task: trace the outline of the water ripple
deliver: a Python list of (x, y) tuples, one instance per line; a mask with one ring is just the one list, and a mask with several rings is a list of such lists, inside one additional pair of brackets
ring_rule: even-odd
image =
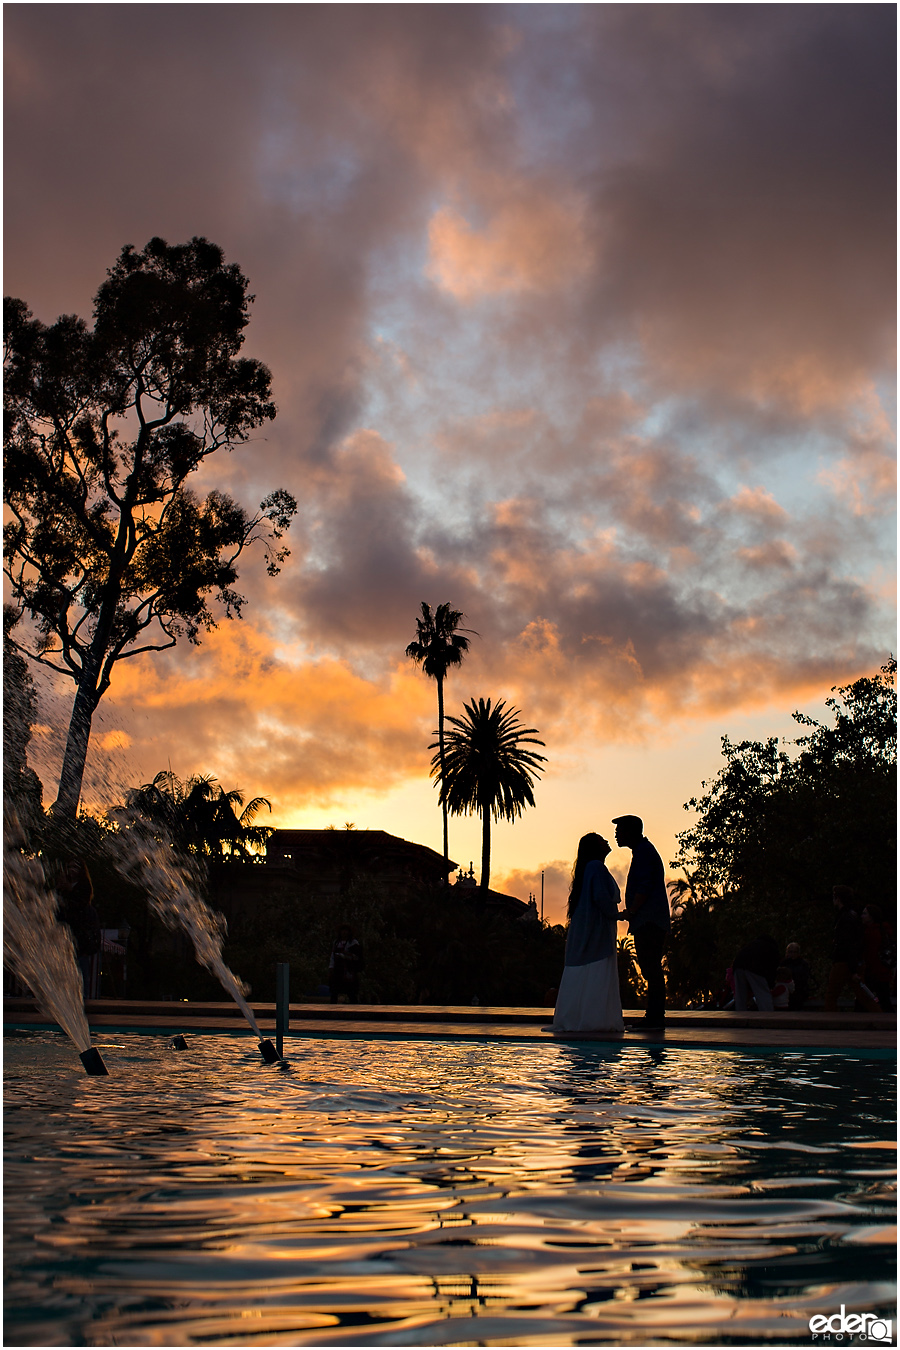
[(6, 1039), (6, 1345), (521, 1345), (809, 1342), (808, 1317), (845, 1307), (892, 1317), (895, 1193), (889, 1148), (894, 1142), (893, 1064), (885, 1060), (805, 1053), (468, 1042), (297, 1040), (289, 1042), (289, 1069), (263, 1065), (251, 1038), (196, 1035), (179, 1055), (160, 1038), (121, 1034), (101, 1042), (111, 1078), (87, 1079), (64, 1038), (41, 1031)]

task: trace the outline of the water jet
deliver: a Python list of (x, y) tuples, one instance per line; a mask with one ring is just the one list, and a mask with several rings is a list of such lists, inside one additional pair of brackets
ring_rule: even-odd
[(91, 1045), (91, 1035), (83, 1005), (83, 985), (69, 928), (58, 921), (56, 896), (41, 859), (25, 852), (24, 837), (14, 808), (4, 801), (4, 839), (3, 862), (4, 900), (4, 957), (9, 966), (30, 990), (41, 1010), (61, 1027), (79, 1052), (87, 1073), (97, 1075), (108, 1073), (100, 1055)]
[(250, 991), (222, 959), (222, 946), (227, 927), (224, 916), (212, 910), (201, 897), (203, 872), (196, 859), (176, 852), (167, 838), (156, 837), (162, 832), (160, 825), (150, 826), (131, 808), (117, 808), (108, 814), (118, 827), (110, 846), (110, 860), (122, 876), (141, 886), (146, 894), (149, 907), (169, 930), (181, 930), (191, 938), (197, 961), (214, 974), (239, 1007), (258, 1040), (262, 1042), (261, 1031), (245, 996)]

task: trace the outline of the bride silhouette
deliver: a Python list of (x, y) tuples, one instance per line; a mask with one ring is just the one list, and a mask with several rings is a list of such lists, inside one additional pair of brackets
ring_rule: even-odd
[(604, 863), (612, 846), (597, 833), (588, 833), (580, 839), (568, 901), (568, 928), (564, 971), (557, 1000), (553, 1023), (554, 1031), (603, 1031), (622, 1033), (624, 1029), (618, 978), (616, 947), (617, 916), (620, 897), (619, 887)]

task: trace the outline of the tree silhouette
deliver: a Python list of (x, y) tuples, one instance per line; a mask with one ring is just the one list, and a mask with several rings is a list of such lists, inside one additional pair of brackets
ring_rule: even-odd
[(892, 656), (878, 674), (835, 689), (825, 702), (835, 720), (831, 727), (797, 711), (792, 718), (808, 731), (793, 742), (800, 754), (787, 753), (778, 737), (735, 743), (722, 736), (722, 753), (726, 762), (713, 780), (702, 783), (705, 793), (685, 804), (699, 816), (692, 828), (677, 835), (679, 850), (673, 864), (691, 871), (695, 890), (710, 897), (741, 893), (752, 896), (754, 905), (770, 904), (776, 914), (830, 890), (836, 880), (850, 880), (871, 898), (887, 899), (895, 896), (897, 707), (896, 661)]
[(212, 490), (202, 502), (186, 486), (186, 481), (213, 452), (245, 442), (250, 431), (275, 416), (268, 369), (258, 361), (238, 357), (248, 316), (247, 280), (235, 264), (225, 265), (221, 249), (201, 237), (175, 247), (156, 237), (139, 253), (127, 245), (94, 298), (94, 330), (72, 314), (48, 326), (33, 318), (22, 300), (4, 300), (5, 503), (4, 566), (15, 610), (34, 619), (33, 634), (9, 638), (15, 649), (72, 679), (77, 686), (54, 813), (66, 820), (76, 816), (94, 711), (108, 688), (116, 661), (173, 646), (181, 636), (196, 644), (199, 632), (216, 626), (206, 599), (214, 594), (228, 617), (240, 614), (244, 599), (235, 589), (237, 560), (249, 543), (263, 538), (272, 575), (288, 552), (274, 547), (297, 509), (293, 497), (279, 489), (264, 500), (253, 516), (222, 492)]
[(834, 689), (825, 703), (833, 718), (833, 726), (796, 711), (792, 716), (805, 732), (791, 742), (775, 736), (736, 743), (722, 736), (723, 766), (684, 807), (698, 816), (691, 828), (677, 835), (679, 850), (671, 866), (683, 868), (689, 882), (677, 884), (668, 965), (674, 984), (698, 998), (709, 985), (709, 973), (682, 959), (686, 951), (718, 952), (714, 988), (735, 951), (765, 928), (780, 942), (798, 941), (817, 978), (824, 978), (830, 965), (828, 934), (832, 926), (831, 890), (835, 883), (851, 884), (866, 902), (892, 905), (896, 895), (896, 661), (892, 656), (877, 674)]
[[(235, 789), (226, 792), (212, 775), (194, 775), (183, 783), (170, 769), (157, 774), (153, 781), (128, 794), (127, 806), (164, 828), (176, 846), (194, 854), (221, 859), (227, 857), (249, 859), (253, 850), (263, 847), (273, 831), (272, 827), (252, 824), (262, 806), (271, 811), (271, 803), (264, 797), (255, 797), (244, 807), (242, 791)], [(239, 817), (235, 807), (243, 807)]]
[[(439, 755), (443, 779), (444, 775), (444, 719), (443, 682), (450, 667), (461, 665), (464, 654), (469, 650), (469, 638), (464, 634), (474, 632), (458, 628), (464, 613), (450, 607), (449, 603), (440, 604), (434, 612), (426, 602), (421, 602), (421, 617), (417, 619), (417, 638), (406, 647), (406, 655), (423, 668), (425, 674), (436, 680), (438, 695), (438, 737)], [(443, 825), (443, 850), (445, 862), (449, 862), (448, 831), (448, 812), (446, 802), (441, 798)]]
[(522, 747), (545, 744), (536, 736), (536, 728), (524, 728), (518, 720), (518, 709), (506, 709), (504, 701), (499, 699), (493, 708), (490, 700), (479, 699), (463, 706), (463, 718), (447, 717), (452, 729), (447, 732), (445, 752), (434, 742), (429, 748), (439, 750), (432, 760), (431, 775), (440, 783), (440, 798), (452, 814), (480, 813), (482, 820), (482, 855), (481, 888), (487, 892), (490, 878), (490, 818), (512, 820), (521, 815), (525, 805), (534, 805), (532, 774), (540, 776), (540, 765), (547, 758)]
[(14, 825), (19, 838), (29, 842), (37, 837), (44, 821), (42, 805), (42, 786), (37, 774), (28, 766), (27, 747), (31, 740), (37, 713), (37, 697), (27, 664), (4, 635), (3, 652), (3, 772), (4, 825)]

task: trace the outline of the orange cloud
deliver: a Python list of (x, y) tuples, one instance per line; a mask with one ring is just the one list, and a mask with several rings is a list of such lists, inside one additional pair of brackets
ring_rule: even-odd
[(429, 225), (429, 257), (427, 275), (455, 299), (466, 302), (506, 292), (551, 290), (571, 282), (585, 269), (588, 259), (582, 210), (576, 202), (563, 203), (554, 195), (545, 195), (533, 184), (527, 193), (521, 193), (500, 205), (481, 229), (474, 228), (456, 208), (448, 205), (437, 210)]
[(827, 484), (841, 500), (848, 503), (854, 515), (861, 517), (884, 514), (894, 509), (896, 502), (896, 457), (879, 447), (871, 447), (858, 456), (841, 458), (834, 467), (819, 474), (819, 481)]
[(798, 554), (795, 548), (783, 540), (773, 540), (760, 547), (750, 547), (739, 549), (737, 553), (738, 557), (751, 568), (762, 570), (773, 568), (782, 568), (789, 569), (793, 567)]
[(132, 738), (128, 733), (122, 730), (115, 730), (103, 734), (98, 738), (99, 744), (104, 751), (110, 751), (129, 748), (132, 743)]
[(779, 524), (787, 519), (787, 512), (775, 499), (769, 490), (760, 486), (752, 488), (745, 485), (741, 487), (726, 504), (726, 508), (733, 512), (767, 524)]
[(539, 914), (541, 909), (542, 885), (543, 879), (543, 910), (545, 921), (552, 923), (565, 923), (568, 892), (571, 879), (572, 863), (561, 860), (556, 860), (539, 867), (528, 869), (516, 868), (492, 876), (492, 888), (525, 901), (533, 894), (536, 898)]
[(114, 753), (128, 747), (132, 768), (147, 779), (170, 762), (180, 776), (209, 771), (228, 785), (247, 787), (276, 799), (280, 814), (304, 804), (327, 805), (348, 788), (367, 788), (376, 780), (384, 788), (411, 775), (427, 775), (429, 733), (437, 718), (433, 684), (407, 664), (398, 662), (394, 669), (371, 680), (342, 660), (325, 657), (293, 663), (275, 656), (272, 641), (248, 622), (222, 624), (186, 660), (139, 658), (118, 666), (110, 694), (102, 706), (104, 716), (127, 722), (129, 730), (96, 735), (90, 745), (95, 783), (108, 783), (113, 766), (124, 764)]

